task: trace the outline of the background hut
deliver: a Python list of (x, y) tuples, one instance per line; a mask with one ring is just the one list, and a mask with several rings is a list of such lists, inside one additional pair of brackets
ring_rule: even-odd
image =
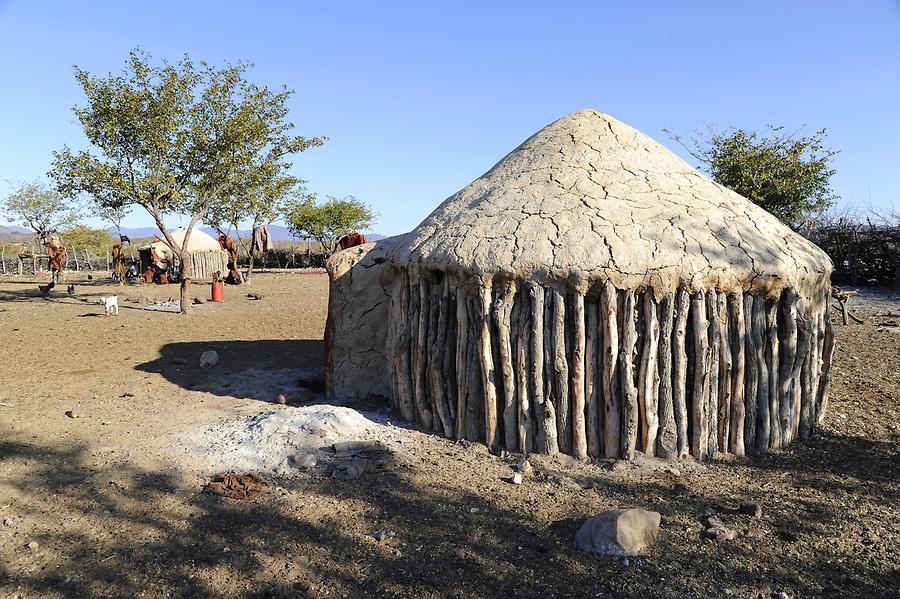
[(352, 260), (373, 278), (373, 264), (381, 265), (378, 282), (390, 301), (372, 297), (372, 306), (357, 306), (356, 330), (365, 331), (368, 342), (334, 326), (349, 300), (341, 295), (357, 269), (338, 253), (334, 261), (329, 331), (330, 392), (346, 395), (360, 375), (335, 369), (351, 341), (382, 356), (377, 366), (392, 403), (405, 417), (445, 435), (483, 441), (493, 449), (629, 458), (637, 451), (666, 458), (767, 451), (809, 434), (822, 417), (827, 399), (833, 341), (827, 307), (831, 262), (823, 252), (748, 200), (706, 178), (652, 139), (600, 112), (580, 110), (539, 131), (480, 178), (444, 202), (410, 234), (389, 240), (375, 254), (359, 249)]
[[(203, 231), (196, 228), (191, 231), (188, 246), (192, 264), (192, 279), (197, 280), (210, 279), (213, 273), (218, 272), (223, 276), (227, 274), (228, 253), (220, 246), (219, 242)], [(140, 272), (145, 272), (149, 265), (161, 265), (164, 270), (172, 266), (178, 266), (178, 255), (173, 256), (172, 250), (161, 239), (157, 238), (149, 244), (139, 248), (140, 264)], [(179, 227), (170, 233), (177, 244), (182, 245), (186, 231), (185, 227)], [(154, 260), (154, 253), (158, 259)]]

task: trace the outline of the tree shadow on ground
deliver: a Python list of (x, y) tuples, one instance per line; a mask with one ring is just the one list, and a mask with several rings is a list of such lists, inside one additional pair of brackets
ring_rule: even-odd
[[(184, 342), (170, 343), (161, 347), (159, 358), (134, 366), (138, 371), (160, 374), (167, 380), (183, 388), (226, 397), (233, 397), (273, 402), (279, 392), (289, 393), (300, 387), (314, 387), (320, 390), (323, 371), (324, 342), (320, 340), (298, 340), (273, 339), (269, 340), (236, 341), (238, 340)], [(200, 368), (200, 355), (209, 350), (217, 351), (219, 362), (214, 368)]]
[[(39, 522), (62, 523), (18, 535), (0, 546), (9, 559), (0, 560), (0, 588), (67, 597), (107, 596), (264, 597), (376, 596), (381, 597), (652, 597), (721, 596), (726, 588), (741, 596), (758, 596), (788, 588), (793, 596), (890, 596), (900, 579), (891, 559), (866, 544), (857, 520), (867, 508), (893, 505), (894, 492), (867, 485), (861, 497), (851, 474), (842, 486), (815, 486), (816, 478), (839, 470), (840, 450), (862, 451), (874, 458), (895, 459), (889, 446), (825, 437), (821, 456), (833, 463), (818, 471), (787, 451), (767, 460), (713, 464), (675, 477), (661, 469), (626, 471), (579, 467), (575, 477), (567, 467), (540, 461), (523, 488), (529, 495), (489, 494), (455, 480), (423, 476), (425, 471), (446, 461), (478, 459), (486, 467), (497, 459), (446, 441), (446, 456), (406, 455), (394, 471), (366, 476), (354, 482), (340, 482), (319, 471), (251, 502), (237, 502), (201, 492), (200, 484), (170, 472), (147, 471), (125, 464), (97, 465), (87, 447), (0, 442), (0, 465), (9, 473), (0, 484), (10, 490), (12, 512)], [(584, 518), (601, 509), (637, 505), (662, 512), (663, 534), (648, 556), (631, 560), (583, 554), (572, 548), (573, 534)], [(736, 542), (718, 543), (701, 538), (700, 522), (708, 512), (717, 513), (740, 533)], [(760, 521), (731, 510), (749, 493), (763, 493), (765, 516)], [(867, 525), (897, 525), (891, 515), (868, 511)], [(376, 530), (392, 530), (397, 536), (378, 543), (371, 537)], [(883, 552), (896, 547), (896, 538), (884, 540)], [(846, 497), (855, 501), (853, 514), (840, 501)], [(41, 543), (36, 552), (24, 547), (32, 539)], [(835, 535), (854, 542), (833, 543)], [(562, 517), (547, 517), (546, 508)]]

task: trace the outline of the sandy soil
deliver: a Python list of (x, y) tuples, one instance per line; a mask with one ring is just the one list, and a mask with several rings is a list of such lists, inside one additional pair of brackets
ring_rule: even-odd
[[(119, 317), (104, 318), (100, 306), (83, 302), (109, 293), (165, 299), (178, 293), (175, 288), (115, 287), (76, 281), (76, 295), (40, 296), (34, 280), (0, 279), (0, 597), (771, 597), (896, 597), (900, 585), (897, 558), (900, 553), (900, 330), (898, 317), (876, 315), (900, 312), (900, 297), (866, 292), (854, 304), (865, 325), (837, 326), (838, 347), (830, 410), (823, 429), (801, 446), (760, 458), (670, 465), (656, 461), (576, 463), (569, 459), (532, 457), (534, 470), (519, 487), (507, 482), (518, 456), (492, 457), (481, 447), (416, 432), (369, 404), (365, 413), (387, 432), (398, 463), (394, 471), (368, 474), (350, 483), (329, 478), (326, 461), (293, 477), (273, 479), (275, 490), (251, 502), (238, 502), (202, 492), (217, 455), (183, 442), (197, 431), (276, 410), (292, 410), (272, 403), (276, 394), (320, 377), (327, 283), (325, 275), (258, 275), (252, 290), (266, 295), (259, 302), (246, 298), (247, 288), (227, 288), (224, 305), (200, 305), (191, 317), (143, 309), (123, 300)], [(579, 553), (573, 546), (574, 532), (584, 519), (604, 509), (635, 506), (662, 512), (662, 537), (646, 556), (625, 560)], [(701, 522), (712, 511), (738, 532), (736, 541), (703, 540)], [(760, 500), (764, 513), (760, 520), (733, 511), (744, 498)], [(219, 367), (200, 370), (197, 357), (208, 348), (221, 353)], [(396, 535), (377, 542), (375, 531), (392, 531)]]

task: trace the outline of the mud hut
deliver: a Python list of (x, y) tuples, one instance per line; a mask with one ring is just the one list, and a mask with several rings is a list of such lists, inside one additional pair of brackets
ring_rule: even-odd
[[(221, 246), (218, 241), (200, 229), (194, 228), (189, 238), (188, 249), (191, 257), (192, 271), (192, 279), (197, 280), (210, 279), (214, 273), (218, 272), (223, 276), (227, 274), (228, 254)], [(158, 238), (149, 244), (139, 248), (140, 264), (140, 269), (142, 273), (149, 267), (163, 271), (167, 271), (173, 264), (177, 266), (178, 258), (162, 239)], [(170, 233), (177, 244), (183, 245), (186, 231), (185, 227), (178, 227)]]
[(775, 449), (809, 433), (822, 418), (827, 401), (833, 343), (827, 305), (831, 262), (819, 248), (743, 197), (711, 181), (654, 140), (607, 115), (586, 109), (569, 115), (542, 129), (473, 183), (445, 201), (411, 233), (337, 254), (328, 264), (332, 279), (328, 332), (328, 387), (332, 395), (384, 394), (405, 418), (450, 437), (480, 440), (494, 449), (629, 458), (636, 452), (672, 459), (690, 455), (702, 460), (723, 452), (738, 455)]

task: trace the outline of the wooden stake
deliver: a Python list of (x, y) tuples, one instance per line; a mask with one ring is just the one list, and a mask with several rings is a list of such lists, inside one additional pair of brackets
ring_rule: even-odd
[[(412, 293), (413, 289), (411, 286), (411, 319), (414, 311), (417, 318), (415, 342), (413, 357), (415, 368), (413, 384), (414, 388), (414, 396), (417, 412), (417, 422), (425, 429), (432, 430), (433, 416), (427, 396), (426, 387), (426, 377), (425, 368), (427, 351), (428, 325), (428, 319), (430, 312), (430, 292), (427, 280), (420, 277), (415, 287), (416, 293)], [(415, 310), (412, 309), (415, 303)]]
[(677, 292), (675, 308), (673, 367), (673, 400), (677, 437), (677, 453), (679, 459), (688, 456), (690, 445), (688, 437), (687, 386), (687, 362), (686, 343), (687, 327), (690, 305), (690, 298), (688, 292), (685, 288), (679, 288)]
[(660, 429), (657, 444), (657, 455), (661, 458), (671, 460), (677, 456), (677, 436), (672, 393), (673, 388), (672, 371), (673, 360), (672, 351), (672, 334), (674, 326), (674, 319), (675, 297), (674, 293), (667, 293), (660, 304), (660, 311), (659, 375), (658, 412)]
[(798, 349), (797, 308), (799, 297), (796, 291), (788, 288), (783, 294), (781, 304), (780, 333), (779, 337), (780, 353), (779, 380), (779, 426), (782, 446), (789, 444), (793, 438), (792, 434), (793, 404), (792, 394), (793, 378), (792, 372)]
[(499, 338), (500, 361), (503, 385), (502, 392), (504, 443), (507, 451), (516, 451), (518, 447), (518, 405), (516, 397), (515, 379), (511, 341), (511, 315), (516, 289), (515, 281), (506, 281), (501, 286), (496, 295), (494, 306), (494, 316)]
[(645, 333), (644, 340), (644, 346), (641, 358), (639, 373), (638, 396), (641, 420), (641, 438), (642, 448), (646, 455), (651, 456), (655, 455), (659, 427), (658, 404), (659, 375), (658, 371), (659, 339), (660, 335), (659, 322), (657, 315), (657, 303), (651, 289), (647, 289), (643, 295), (642, 312)]
[(824, 329), (822, 373), (819, 382), (817, 393), (817, 398), (818, 406), (816, 412), (817, 424), (821, 424), (827, 408), (834, 352), (835, 348), (831, 318), (826, 309), (824, 316)]
[(555, 453), (556, 445), (555, 433), (548, 434), (547, 427), (548, 421), (555, 424), (555, 415), (551, 412), (548, 418), (544, 388), (544, 299), (545, 293), (544, 289), (530, 282), (527, 288), (530, 308), (530, 366), (529, 370), (531, 378), (530, 390), (533, 398), (533, 415), (536, 426), (534, 448), (537, 452), (549, 454)]
[(769, 439), (766, 449), (780, 449), (781, 443), (779, 385), (779, 349), (778, 326), (778, 315), (779, 299), (766, 300), (766, 350), (765, 359), (769, 377), (768, 389)]
[(609, 458), (618, 457), (620, 448), (620, 434), (621, 420), (620, 416), (619, 399), (614, 392), (614, 381), (617, 377), (618, 343), (617, 308), (617, 291), (611, 282), (607, 281), (602, 288), (600, 309), (601, 321), (603, 327), (601, 363), (602, 377), (602, 383), (604, 435), (604, 455)]
[(766, 302), (765, 298), (761, 296), (754, 296), (751, 321), (752, 325), (751, 329), (755, 351), (755, 359), (757, 367), (757, 392), (755, 400), (757, 408), (757, 421), (756, 434), (752, 445), (757, 452), (766, 452), (770, 444), (771, 432), (769, 405), (770, 396), (769, 389), (770, 380), (768, 366), (766, 360), (767, 346), (766, 329), (767, 325)]
[(600, 415), (602, 411), (602, 399), (601, 386), (598, 382), (599, 365), (598, 352), (598, 339), (602, 336), (598, 321), (598, 314), (599, 306), (597, 300), (586, 301), (585, 310), (586, 345), (585, 350), (585, 388), (587, 445), (588, 453), (592, 458), (602, 457), (602, 431)]
[(630, 288), (624, 291), (623, 311), (622, 315), (623, 323), (623, 340), (620, 354), (621, 372), (621, 387), (623, 391), (623, 429), (621, 457), (625, 459), (633, 459), (637, 441), (639, 415), (638, 410), (637, 388), (635, 387), (633, 357), (637, 339), (637, 333), (634, 313), (635, 309), (634, 289)]
[(479, 342), (483, 387), (484, 405), (485, 442), (490, 452), (498, 449), (497, 412), (497, 398), (495, 382), (494, 363), (491, 342), (491, 331), (490, 331), (492, 295), (491, 283), (489, 281), (481, 287), (481, 333)]
[(556, 398), (559, 392), (558, 386), (555, 379), (555, 360), (556, 352), (554, 341), (553, 329), (555, 318), (553, 312), (554, 301), (552, 289), (548, 288), (544, 290), (544, 316), (543, 321), (547, 334), (543, 336), (544, 346), (544, 366), (543, 371), (544, 379), (543, 383), (545, 396), (544, 405), (544, 428), (546, 436), (547, 453), (554, 454), (561, 450), (557, 421), (556, 408), (558, 402)]
[(405, 271), (400, 271), (399, 280), (395, 285), (399, 285), (399, 306), (397, 327), (399, 328), (394, 354), (394, 364), (396, 399), (397, 406), (403, 418), (408, 421), (413, 421), (415, 416), (414, 403), (414, 396), (412, 384), (412, 374), (410, 364), (410, 328), (412, 324), (410, 310), (410, 288), (409, 279)]
[(429, 282), (430, 296), (428, 324), (428, 333), (426, 343), (425, 372), (426, 382), (425, 393), (433, 415), (432, 430), (438, 434), (443, 434), (443, 421), (440, 406), (440, 401), (442, 390), (440, 379), (441, 375), (439, 360), (439, 351), (442, 347), (438, 339), (439, 333), (441, 302), (441, 283)]
[(466, 302), (467, 316), (469, 324), (467, 357), (466, 364), (467, 375), (466, 422), (466, 439), (473, 441), (479, 441), (486, 427), (483, 421), (483, 387), (480, 346), (478, 342), (480, 334), (481, 320), (481, 298), (476, 295), (472, 297), (468, 297)]
[(565, 297), (561, 290), (552, 287), (551, 291), (553, 300), (553, 318), (551, 330), (553, 352), (553, 379), (557, 428), (559, 448), (561, 452), (571, 454), (572, 448), (572, 424), (570, 418), (569, 371), (566, 353), (565, 336), (565, 322), (566, 316)]
[(469, 329), (467, 299), (461, 286), (456, 288), (456, 401), (456, 422), (455, 435), (458, 440), (466, 437), (467, 405), (469, 389), (467, 368), (468, 362)]
[(445, 379), (451, 374), (449, 366), (449, 348), (451, 344), (448, 338), (448, 321), (452, 312), (451, 307), (451, 298), (449, 288), (449, 278), (445, 275), (439, 285), (435, 286), (437, 293), (438, 313), (437, 318), (435, 352), (430, 363), (430, 369), (432, 373), (432, 387), (434, 400), (440, 420), (443, 435), (448, 438), (453, 436), (455, 429), (448, 390), (449, 382)]
[(707, 429), (707, 446), (709, 459), (713, 459), (719, 450), (718, 441), (718, 405), (719, 383), (720, 333), (720, 322), (718, 308), (718, 294), (715, 289), (707, 291), (705, 298), (707, 321), (707, 335), (709, 351), (708, 364), (708, 397), (706, 407), (708, 424)]
[(732, 367), (732, 382), (730, 428), (730, 444), (731, 452), (737, 456), (745, 456), (744, 433), (745, 407), (744, 398), (744, 390), (746, 334), (743, 307), (743, 292), (734, 292), (728, 296), (728, 302), (730, 317), (730, 328), (732, 332), (731, 346), (733, 354)]
[(586, 386), (585, 378), (586, 364), (585, 299), (583, 293), (577, 292), (574, 295), (574, 335), (572, 353), (572, 397), (571, 414), (572, 440), (571, 451), (573, 456), (579, 459), (586, 459), (588, 447), (585, 422), (586, 412), (585, 400)]
[(530, 295), (528, 291), (523, 291), (519, 297), (519, 317), (517, 325), (516, 362), (518, 409), (518, 430), (519, 452), (528, 453), (532, 451), (534, 435), (533, 433), (532, 410), (529, 399), (530, 333), (531, 314), (529, 300)]
[(731, 394), (732, 384), (731, 380), (732, 364), (727, 297), (726, 292), (718, 292), (717, 297), (717, 303), (719, 342), (719, 373), (718, 382), (719, 386), (718, 395), (717, 418), (718, 422), (717, 439), (718, 451), (725, 453), (729, 452), (730, 426)]
[(758, 353), (752, 330), (753, 326), (753, 313), (754, 299), (752, 294), (748, 293), (744, 295), (745, 345), (745, 383), (744, 402), (745, 406), (744, 437), (745, 451), (753, 452), (756, 441), (758, 376), (759, 374)]
[(691, 440), (691, 454), (700, 461), (708, 458), (708, 417), (707, 410), (709, 394), (709, 358), (708, 327), (706, 315), (705, 293), (701, 290), (693, 295), (691, 302), (691, 335), (693, 339), (693, 343), (695, 366), (693, 372), (691, 412), (692, 429)]

